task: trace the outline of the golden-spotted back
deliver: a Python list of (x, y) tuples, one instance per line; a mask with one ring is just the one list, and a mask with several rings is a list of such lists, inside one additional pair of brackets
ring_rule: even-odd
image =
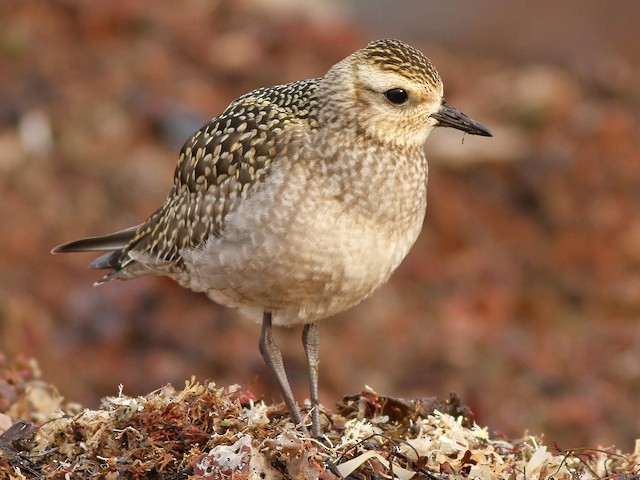
[[(193, 135), (182, 147), (178, 164), (175, 171), (173, 186), (164, 204), (139, 227), (135, 235), (121, 251), (102, 257), (92, 264), (96, 268), (110, 268), (123, 269), (133, 261), (129, 254), (131, 250), (145, 253), (160, 261), (176, 263), (175, 268), (181, 268), (180, 250), (204, 245), (208, 238), (219, 235), (227, 215), (267, 176), (272, 163), (282, 157), (287, 130), (293, 127), (315, 130), (318, 126), (316, 95), (319, 79), (311, 79), (278, 86), (261, 88), (244, 95), (236, 100), (219, 116), (214, 118)], [(117, 271), (104, 278), (107, 280), (119, 275)]]

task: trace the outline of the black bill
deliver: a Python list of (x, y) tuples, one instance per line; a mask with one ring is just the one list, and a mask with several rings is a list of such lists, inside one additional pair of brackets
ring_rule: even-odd
[(449, 127), (461, 130), (469, 134), (492, 137), (492, 134), (485, 126), (469, 117), (455, 108), (451, 107), (444, 102), (439, 110), (439, 111), (430, 116), (438, 121), (436, 126)]

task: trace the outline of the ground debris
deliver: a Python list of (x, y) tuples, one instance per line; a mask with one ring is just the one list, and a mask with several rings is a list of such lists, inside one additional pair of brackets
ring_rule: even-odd
[[(34, 402), (29, 397), (29, 382), (44, 383), (32, 373), (16, 377), (13, 369), (5, 368), (5, 373), (13, 371), (7, 384), (17, 387), (10, 396), (27, 418), (15, 418), (13, 404), (3, 405), (0, 418), (0, 478), (82, 479), (86, 478), (127, 479), (157, 478), (162, 479), (312, 479), (316, 480), (386, 478), (443, 480), (449, 478), (464, 478), (519, 480), (633, 478), (640, 473), (640, 440), (633, 454), (625, 455), (611, 447), (562, 451), (543, 445), (540, 439), (529, 436), (516, 440), (497, 437), (475, 423), (469, 410), (454, 394), (448, 399), (400, 399), (382, 396), (368, 389), (360, 394), (345, 396), (334, 413), (323, 410), (323, 440), (307, 438), (294, 428), (281, 405), (270, 406), (256, 400), (250, 392), (236, 385), (220, 388), (212, 382), (198, 382), (192, 377), (180, 391), (169, 385), (143, 396), (126, 396), (121, 387), (117, 395), (103, 399), (101, 408), (94, 410), (65, 405), (60, 396), (51, 401), (61, 407), (51, 413), (50, 402)], [(38, 405), (45, 409), (49, 418), (37, 411)], [(57, 392), (51, 387), (40, 391)]]

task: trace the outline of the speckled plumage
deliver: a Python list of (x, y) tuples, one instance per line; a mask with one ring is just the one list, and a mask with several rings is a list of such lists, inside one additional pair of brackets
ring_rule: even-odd
[(312, 79), (274, 87), (261, 88), (244, 95), (235, 101), (219, 116), (214, 118), (190, 138), (182, 148), (174, 177), (174, 184), (165, 203), (138, 228), (135, 235), (121, 251), (116, 253), (109, 264), (118, 270), (105, 278), (127, 278), (137, 274), (127, 270), (133, 260), (128, 255), (129, 251), (143, 252), (161, 262), (175, 263), (171, 269), (181, 270), (183, 266), (180, 250), (204, 245), (209, 238), (220, 236), (226, 215), (234, 210), (240, 200), (246, 198), (255, 186), (263, 181), (272, 162), (284, 153), (282, 146), (283, 131), (292, 126), (300, 126), (313, 130), (317, 128), (317, 103), (315, 96), (319, 79)]
[[(206, 293), (212, 300), (237, 309), (257, 320), (264, 318), (260, 349), (277, 379), (294, 420), (301, 418), (290, 391), (278, 351), (271, 338), (271, 323), (283, 325), (305, 324), (303, 340), (308, 353), (312, 379), (312, 404), (317, 404), (317, 376), (314, 394), (314, 368), (317, 374), (317, 321), (357, 304), (386, 281), (405, 256), (420, 232), (426, 208), (427, 163), (422, 146), (434, 126), (451, 126), (472, 134), (491, 135), (484, 127), (444, 103), (442, 81), (432, 64), (421, 52), (395, 39), (375, 41), (336, 64), (321, 78), (257, 89), (239, 98), (196, 133), (183, 146), (171, 189), (165, 203), (141, 225), (115, 234), (77, 241), (58, 247), (54, 251), (112, 251), (94, 261), (91, 267), (114, 269), (102, 281), (133, 278), (149, 274), (168, 275), (187, 288)], [(314, 417), (314, 435), (319, 433), (317, 412)]]

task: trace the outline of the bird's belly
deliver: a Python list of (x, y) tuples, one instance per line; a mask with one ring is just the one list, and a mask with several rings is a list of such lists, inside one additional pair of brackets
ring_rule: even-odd
[(283, 221), (272, 215), (268, 223), (248, 225), (244, 219), (238, 230), (232, 228), (225, 237), (213, 240), (200, 250), (184, 256), (189, 273), (188, 287), (197, 291), (204, 291), (214, 301), (240, 310), (255, 320), (259, 320), (264, 310), (272, 311), (274, 324), (291, 325), (310, 322), (333, 315), (360, 302), (386, 281), (407, 253), (420, 231), (423, 213), (418, 212), (414, 220), (396, 228), (382, 227), (363, 215), (344, 211), (340, 205), (328, 203), (321, 205), (299, 205), (295, 215), (283, 215)]

